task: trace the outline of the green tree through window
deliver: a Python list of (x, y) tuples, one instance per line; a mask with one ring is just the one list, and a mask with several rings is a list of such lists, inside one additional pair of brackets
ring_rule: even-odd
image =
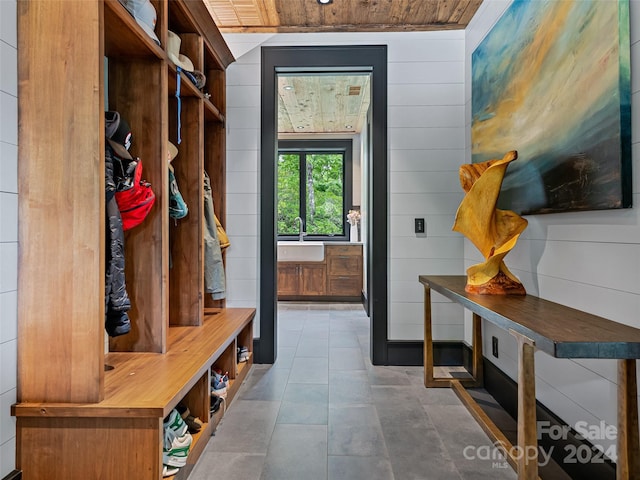
[(296, 237), (299, 232), (299, 226), (295, 219), (299, 216), (303, 219), (307, 235), (316, 239), (346, 237), (346, 214), (351, 201), (351, 141), (280, 141), (279, 146), (277, 173), (277, 186), (278, 190), (277, 207), (277, 229), (279, 237)]

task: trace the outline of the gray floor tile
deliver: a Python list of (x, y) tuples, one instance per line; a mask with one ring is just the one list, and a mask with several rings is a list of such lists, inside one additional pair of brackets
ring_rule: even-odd
[(379, 457), (337, 456), (330, 455), (328, 459), (328, 480), (394, 480), (394, 476), (391, 467), (390, 461), (386, 458)]
[(269, 368), (267, 369), (254, 369), (248, 377), (243, 385), (242, 396), (242, 400), (257, 400), (278, 401), (282, 399), (288, 380), (290, 374), (290, 370), (282, 368)]
[(461, 405), (460, 401), (454, 391), (449, 388), (427, 388), (422, 385), (414, 385), (413, 390), (422, 405)]
[(217, 454), (211, 448), (211, 441), (207, 446), (201, 458), (194, 468), (189, 476), (189, 480), (210, 480), (214, 479), (235, 480), (259, 480), (262, 472), (265, 459), (265, 454), (224, 453), (224, 455)]
[(373, 400), (379, 417), (383, 426), (399, 427), (405, 426), (433, 428), (430, 418), (421, 407), (421, 405), (415, 396), (411, 395), (411, 390), (406, 386), (371, 386)]
[(295, 355), (297, 357), (329, 357), (329, 340), (321, 338), (313, 338), (303, 337), (298, 344), (298, 346)]
[(349, 370), (365, 370), (365, 365), (360, 348), (330, 348), (329, 369), (334, 371)]
[(362, 406), (330, 406), (329, 411), (329, 426), (328, 449), (329, 455), (368, 456), (376, 456), (387, 457), (387, 451), (381, 427), (375, 409), (371, 404)]
[[(309, 325), (311, 326), (306, 326), (302, 333), (301, 340), (324, 340), (328, 342), (330, 334), (328, 326), (324, 325)], [(310, 323), (308, 320), (306, 323)]]
[(297, 346), (279, 346), (278, 347), (276, 359), (275, 363), (273, 364), (273, 368), (284, 368), (291, 369)]
[(369, 382), (372, 386), (375, 385), (411, 385), (410, 381), (406, 373), (392, 370), (385, 367), (375, 366), (371, 366), (368, 370)]
[(280, 406), (280, 402), (244, 400), (240, 398), (235, 399), (231, 406), (225, 414), (217, 430), (216, 435), (211, 438), (210, 443), (214, 452), (252, 453), (263, 454), (267, 452)]
[(293, 364), (289, 380), (290, 383), (301, 383), (324, 384), (328, 383), (328, 358), (314, 357), (294, 357)]
[(453, 461), (449, 456), (435, 429), (419, 425), (386, 425), (381, 420), (383, 433), (394, 475), (396, 479), (409, 480), (462, 480)]
[(367, 371), (333, 371), (329, 373), (329, 405), (344, 404), (370, 404), (373, 402), (370, 384), (369, 386)]
[(316, 425), (276, 425), (269, 447), (265, 461), (264, 467), (260, 480), (283, 480), (287, 479), (326, 480), (327, 476), (327, 427)]
[(283, 401), (291, 402), (317, 404), (328, 404), (328, 384), (299, 384), (289, 383), (284, 394)]
[(346, 332), (334, 332), (330, 333), (329, 344), (331, 348), (360, 348), (360, 345), (357, 334)]
[(301, 331), (291, 331), (283, 330), (278, 332), (278, 346), (291, 346), (295, 347), (298, 343), (301, 335)]
[(283, 400), (277, 420), (277, 424), (306, 424), (327, 425), (328, 417), (328, 384), (302, 384), (289, 383), (284, 393)]
[(328, 421), (328, 405), (319, 403), (282, 402), (276, 424), (296, 424), (319, 425), (327, 425)]

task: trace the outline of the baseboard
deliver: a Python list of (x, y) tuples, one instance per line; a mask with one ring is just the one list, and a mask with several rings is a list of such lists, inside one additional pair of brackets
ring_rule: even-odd
[(13, 470), (13, 471), (3, 478), (2, 480), (22, 480), (22, 472), (17, 470)]
[[(588, 440), (577, 437), (578, 433), (572, 428), (568, 428), (566, 423), (541, 403), (536, 400), (536, 417), (538, 422), (544, 422), (548, 431), (560, 432), (565, 427), (567, 435), (553, 435), (567, 438), (551, 439), (548, 434), (543, 434), (538, 445), (547, 452), (552, 451), (552, 457), (571, 478), (579, 480), (585, 479), (616, 480), (616, 465), (606, 457), (602, 457)], [(491, 362), (484, 357), (483, 368), (485, 389), (513, 419), (517, 419), (517, 383)], [(589, 458), (602, 460), (602, 463), (582, 463), (578, 461), (571, 463), (564, 461), (576, 452), (584, 452)], [(465, 344), (463, 349), (469, 350), (464, 354), (470, 356), (471, 349)], [(571, 459), (576, 459), (575, 454)]]
[[(387, 340), (387, 365), (410, 366), (422, 366), (424, 362), (424, 350), (422, 341), (409, 341)], [(434, 365), (443, 366), (461, 365), (463, 360), (463, 346), (462, 342), (456, 341), (434, 341), (433, 345)]]

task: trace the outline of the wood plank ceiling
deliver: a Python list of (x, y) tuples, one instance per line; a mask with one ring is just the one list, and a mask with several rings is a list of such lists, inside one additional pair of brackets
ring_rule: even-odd
[(375, 31), (404, 31), (464, 29), (482, 2), (482, 0), (336, 0), (326, 5), (321, 5), (315, 0), (204, 0), (221, 32), (255, 32), (266, 33), (339, 31), (344, 32)]
[[(222, 33), (362, 32), (401, 32), (464, 29), (480, 6), (483, 0), (333, 0), (331, 4), (321, 5), (315, 0), (204, 0), (211, 15)], [(278, 83), (278, 132), (293, 134), (328, 133), (360, 133), (370, 101), (369, 75), (317, 75), (291, 76), (280, 76)]]

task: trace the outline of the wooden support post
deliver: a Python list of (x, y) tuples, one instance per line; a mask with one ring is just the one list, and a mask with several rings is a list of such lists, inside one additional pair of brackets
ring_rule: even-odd
[(482, 328), (482, 319), (479, 314), (473, 313), (473, 347), (472, 370), (475, 381), (474, 387), (484, 387), (483, 374), (483, 361)]
[(424, 287), (424, 345), (423, 349), (424, 361), (424, 383), (426, 388), (432, 386), (434, 378), (433, 359), (433, 348), (432, 327), (431, 304), (431, 290), (429, 286), (425, 284)]
[(518, 480), (534, 480), (538, 478), (538, 447), (537, 442), (536, 419), (535, 374), (534, 362), (535, 342), (529, 338), (511, 329), (509, 331), (518, 340), (518, 416), (517, 420), (518, 438), (516, 455), (518, 463)]
[(637, 388), (636, 359), (618, 360), (618, 416), (616, 480), (634, 480), (640, 478), (640, 449), (638, 415)]
[[(451, 387), (451, 381), (455, 378), (447, 367), (436, 369), (434, 363), (431, 294), (431, 290), (428, 284), (424, 284), (424, 383), (425, 387), (434, 388)], [(460, 383), (468, 387), (483, 387), (483, 381), (482, 328), (482, 318), (474, 312), (473, 317), (473, 347), (471, 373), (465, 372), (464, 378), (456, 378)]]

